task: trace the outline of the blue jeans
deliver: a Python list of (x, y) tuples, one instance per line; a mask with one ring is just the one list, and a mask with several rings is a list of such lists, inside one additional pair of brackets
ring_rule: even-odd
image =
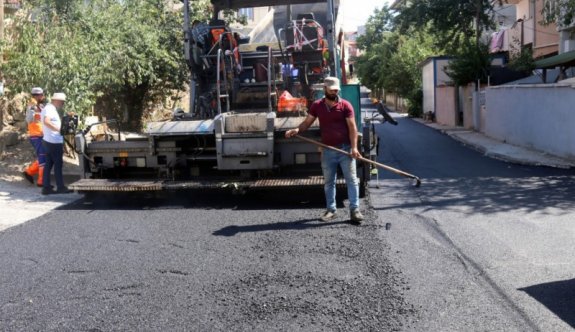
[(44, 169), (43, 180), (43, 188), (49, 190), (51, 189), (50, 180), (50, 174), (53, 166), (54, 167), (54, 171), (56, 183), (58, 189), (63, 189), (64, 187), (62, 168), (63, 166), (63, 144), (55, 144), (47, 142), (43, 140), (43, 146), (46, 153), (46, 161)]
[[(324, 148), (322, 154), (322, 169), (325, 183), (324, 187), (327, 209), (336, 212), (336, 183), (338, 164), (341, 168), (346, 182), (350, 210), (359, 208), (359, 180), (356, 175), (356, 160), (348, 156), (332, 150)], [(338, 148), (349, 152), (352, 148), (348, 145), (344, 145)]]

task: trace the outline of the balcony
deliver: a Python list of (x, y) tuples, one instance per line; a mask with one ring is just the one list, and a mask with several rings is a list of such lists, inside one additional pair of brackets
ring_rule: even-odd
[(534, 40), (535, 22), (536, 21), (532, 18), (523, 21), (519, 21), (514, 24), (508, 31), (509, 35), (508, 41), (509, 45), (509, 49), (517, 49), (518, 45), (525, 46), (523, 45), (533, 44)]

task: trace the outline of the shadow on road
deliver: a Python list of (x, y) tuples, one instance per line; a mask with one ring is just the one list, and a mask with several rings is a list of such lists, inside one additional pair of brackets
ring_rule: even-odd
[(237, 226), (234, 225), (228, 226), (214, 232), (213, 235), (218, 236), (224, 236), (229, 237), (237, 235), (239, 233), (245, 233), (269, 231), (284, 230), (300, 230), (345, 224), (350, 224), (346, 221), (327, 222), (309, 223), (312, 222), (317, 222), (319, 219), (306, 219), (292, 222), (283, 222), (257, 225)]
[[(192, 208), (201, 209), (259, 210), (276, 209), (313, 209), (322, 208), (326, 205), (323, 190), (272, 190), (266, 190), (250, 191), (241, 195), (234, 194), (228, 190), (217, 190), (194, 190), (171, 192), (162, 192), (107, 193), (101, 193), (88, 195), (79, 200), (58, 208), (60, 210), (120, 210), (190, 209)], [(343, 207), (343, 200), (338, 198), (338, 207)]]
[[(377, 125), (376, 130), (380, 138), (378, 161), (419, 176), (423, 180), (420, 188), (406, 192), (405, 204), (387, 206), (381, 209), (420, 207), (447, 210), (456, 209), (472, 215), (477, 213), (488, 214), (510, 211), (522, 211), (556, 215), (572, 213), (575, 208), (575, 169), (561, 169), (513, 164), (490, 158), (468, 147), (437, 131), (405, 118), (401, 118), (399, 126), (387, 126)], [(399, 185), (399, 177), (388, 172), (380, 171), (380, 191), (374, 190), (375, 195), (385, 195), (386, 187)], [(546, 208), (555, 208), (552, 212)], [(417, 196), (417, 201), (411, 198)]]
[[(477, 213), (490, 214), (506, 211), (516, 211), (535, 212), (546, 214), (545, 208), (554, 208), (552, 215), (571, 214), (575, 209), (575, 178), (571, 176), (554, 176), (540, 177), (510, 178), (488, 177), (484, 178), (436, 179), (424, 179), (421, 188), (411, 191), (411, 195), (417, 195), (420, 200), (406, 199), (406, 203), (378, 208), (376, 210), (384, 210), (400, 208), (426, 207), (445, 210), (457, 209), (459, 211), (464, 208), (470, 216)], [(383, 189), (381, 194), (385, 196), (385, 187), (390, 185), (390, 181), (382, 181), (379, 186)], [(380, 195), (379, 191), (374, 191), (372, 195)]]
[(569, 280), (558, 281), (541, 284), (518, 289), (525, 292), (545, 306), (561, 319), (575, 329), (575, 279), (571, 279)]

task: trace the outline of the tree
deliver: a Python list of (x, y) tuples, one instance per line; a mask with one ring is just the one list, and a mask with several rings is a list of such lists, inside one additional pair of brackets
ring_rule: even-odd
[(397, 49), (397, 35), (392, 33), (393, 25), (393, 18), (388, 6), (385, 6), (381, 9), (376, 9), (373, 14), (368, 18), (365, 34), (359, 37), (357, 42), (358, 48), (364, 51), (364, 55), (360, 56), (357, 60), (357, 74), (363, 84), (378, 94), (383, 87), (383, 78), (389, 66), (388, 60)]
[(455, 50), (467, 40), (475, 36), (476, 45), (479, 45), (481, 33), (488, 28), (494, 28), (494, 23), (492, 17), (495, 3), (503, 4), (503, 0), (412, 0), (406, 2), (400, 7), (397, 19), (400, 31), (404, 32), (412, 28), (418, 29), (426, 27), (430, 27), (430, 33), (436, 36), (437, 44)]
[(419, 65), (427, 58), (434, 55), (440, 54), (441, 50), (435, 47), (434, 39), (427, 29), (418, 30), (414, 29), (407, 34), (398, 36), (398, 47), (396, 51), (389, 60), (390, 65), (384, 79), (384, 85), (388, 91), (392, 91), (405, 98), (408, 103), (408, 113), (412, 116), (420, 116), (422, 109), (422, 69)]
[(532, 48), (523, 46), (518, 38), (514, 38), (509, 54), (510, 57), (509, 66), (512, 70), (522, 73), (528, 74), (532, 72), (535, 68), (535, 62)]
[(375, 43), (371, 45), (369, 50), (366, 50), (364, 55), (360, 56), (357, 60), (357, 74), (363, 84), (375, 92), (378, 96), (381, 90), (385, 88), (386, 90), (390, 87), (385, 86), (385, 78), (387, 73), (392, 65), (390, 59), (397, 50), (397, 39), (398, 35), (387, 31), (379, 43)]
[(426, 57), (442, 52), (436, 46), (432, 35), (430, 35), (428, 27), (407, 29), (403, 34), (395, 29), (393, 17), (390, 13), (389, 8), (385, 7), (381, 10), (376, 12), (368, 20), (366, 27), (366, 34), (357, 40), (360, 48), (365, 50), (365, 54), (358, 58), (358, 76), (363, 84), (379, 95), (379, 91), (384, 90), (391, 93), (395, 93), (407, 99), (409, 106), (409, 113), (416, 116), (421, 110), (422, 100), (421, 86), (422, 74), (419, 65)]
[(388, 6), (385, 4), (381, 10), (376, 8), (374, 12), (368, 19), (365, 26), (365, 34), (359, 36), (357, 42), (358, 48), (369, 51), (371, 47), (376, 45), (384, 39), (384, 35), (392, 31), (394, 26), (393, 23), (393, 16)]
[[(84, 116), (98, 100), (133, 129), (140, 129), (141, 115), (147, 104), (163, 100), (175, 90), (183, 89), (189, 74), (183, 58), (182, 16), (168, 1), (150, 0), (94, 0), (89, 2), (70, 0), (30, 0), (31, 6), (25, 8), (15, 24), (10, 44), (5, 47), (6, 60), (1, 68), (13, 92), (28, 91), (31, 86), (42, 85), (48, 92), (63, 91), (70, 96), (65, 108)], [(192, 1), (193, 19), (206, 19), (209, 15), (208, 0)]]
[(485, 82), (489, 74), (490, 64), (489, 48), (487, 44), (481, 43), (477, 45), (470, 41), (466, 41), (462, 46), (461, 50), (455, 54), (455, 58), (450, 63), (445, 71), (450, 77), (456, 85), (463, 86), (473, 82), (481, 81)]

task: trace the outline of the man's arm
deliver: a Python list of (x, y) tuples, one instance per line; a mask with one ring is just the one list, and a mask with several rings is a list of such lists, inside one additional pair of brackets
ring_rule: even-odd
[(348, 127), (349, 135), (351, 146), (351, 154), (353, 158), (357, 158), (362, 156), (361, 155), (357, 147), (358, 137), (358, 133), (356, 123), (354, 117), (350, 117), (346, 118), (346, 123)]
[(43, 121), (44, 125), (45, 125), (49, 128), (54, 131), (60, 131), (60, 128), (55, 125), (46, 114), (44, 117)]
[(302, 132), (306, 130), (312, 125), (316, 118), (313, 116), (308, 114), (306, 118), (297, 128), (289, 130), (285, 133), (285, 137), (288, 138), (292, 137), (296, 135), (300, 132)]
[(26, 112), (26, 120), (28, 124), (32, 123), (34, 121), (34, 117), (35, 113), (34, 106), (29, 106), (31, 107), (27, 107)]

